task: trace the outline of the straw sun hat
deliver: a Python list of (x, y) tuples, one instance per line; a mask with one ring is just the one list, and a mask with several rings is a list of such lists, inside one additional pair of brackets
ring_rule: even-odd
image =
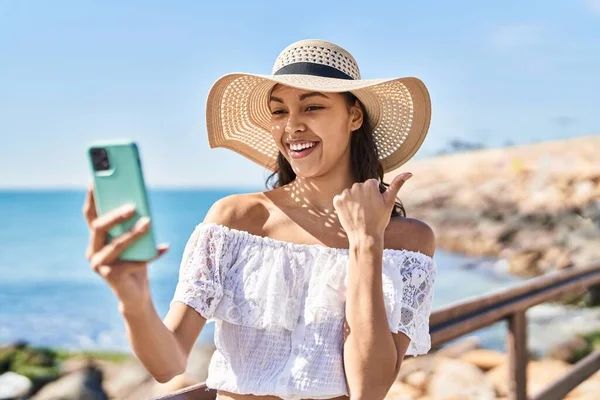
[(271, 75), (240, 73), (227, 74), (216, 81), (209, 92), (207, 103), (207, 129), (210, 148), (221, 147), (230, 149), (273, 171), (277, 165), (278, 148), (270, 132), (271, 114), (268, 103), (271, 90), (277, 83), (300, 89), (319, 92), (351, 92), (361, 101), (365, 108), (371, 124), (380, 160), (386, 173), (395, 169), (410, 159), (420, 147), (428, 131), (431, 113), (429, 93), (421, 80), (412, 77), (385, 79), (361, 79), (358, 66), (352, 55), (342, 48), (332, 43), (320, 40), (303, 40), (286, 47), (276, 59)]

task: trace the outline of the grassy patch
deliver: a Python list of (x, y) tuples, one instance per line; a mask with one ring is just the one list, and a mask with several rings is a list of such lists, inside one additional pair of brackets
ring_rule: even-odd
[(573, 352), (573, 357), (569, 362), (575, 363), (579, 361), (584, 358), (591, 353), (597, 350), (600, 350), (600, 331), (595, 331), (581, 336), (586, 342), (588, 346), (584, 349), (580, 349)]
[(20, 347), (0, 347), (0, 374), (10, 371), (21, 373), (26, 376), (45, 375), (42, 370), (47, 369), (50, 375), (56, 374), (62, 362), (75, 357), (114, 362), (118, 364), (125, 362), (132, 357), (130, 354), (118, 352), (104, 351), (71, 351), (60, 349), (53, 349), (41, 347), (37, 347), (19, 346)]
[(30, 347), (23, 343), (17, 345), (0, 347), (0, 374), (11, 371), (29, 378), (32, 382), (33, 386), (32, 393), (36, 392), (46, 384), (59, 378), (61, 370), (61, 363), (75, 357), (96, 360), (109, 361), (115, 363), (121, 363), (131, 358), (131, 355), (125, 353), (102, 351), (70, 351), (58, 349), (59, 350), (41, 347)]
[(596, 331), (583, 336), (584, 338), (588, 343), (591, 351), (599, 350), (600, 348), (600, 331)]
[(116, 363), (122, 363), (128, 360), (132, 357), (130, 354), (117, 352), (103, 351), (76, 351), (60, 350), (56, 350), (56, 356), (58, 361), (61, 362), (74, 357), (94, 359), (95, 360), (110, 361)]

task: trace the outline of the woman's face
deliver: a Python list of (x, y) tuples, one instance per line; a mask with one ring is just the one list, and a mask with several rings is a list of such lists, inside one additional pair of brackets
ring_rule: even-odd
[(314, 92), (277, 85), (272, 91), (269, 103), (272, 123), (271, 132), (280, 151), (290, 164), (297, 175), (303, 177), (315, 177), (320, 176), (336, 168), (348, 168), (350, 164), (350, 133), (362, 126), (363, 114), (358, 104), (349, 106), (344, 95), (336, 93), (326, 93)]

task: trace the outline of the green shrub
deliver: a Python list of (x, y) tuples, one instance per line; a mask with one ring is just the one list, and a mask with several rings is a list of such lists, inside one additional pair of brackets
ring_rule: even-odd
[(4, 348), (0, 349), (0, 374), (2, 374), (10, 370), (14, 358), (17, 351), (16, 349), (6, 347), (8, 348)]
[(56, 362), (56, 356), (55, 352), (50, 349), (46, 348), (23, 348), (25, 349), (18, 350), (14, 356), (12, 363), (12, 367), (13, 369), (23, 365), (28, 365), (42, 367), (51, 367), (55, 366)]

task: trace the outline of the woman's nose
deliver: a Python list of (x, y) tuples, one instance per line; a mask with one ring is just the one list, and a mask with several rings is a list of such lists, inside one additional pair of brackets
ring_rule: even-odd
[(295, 113), (289, 113), (288, 116), (285, 126), (285, 132), (289, 134), (295, 133), (296, 132), (300, 132), (305, 130), (305, 125), (300, 116), (299, 116)]

